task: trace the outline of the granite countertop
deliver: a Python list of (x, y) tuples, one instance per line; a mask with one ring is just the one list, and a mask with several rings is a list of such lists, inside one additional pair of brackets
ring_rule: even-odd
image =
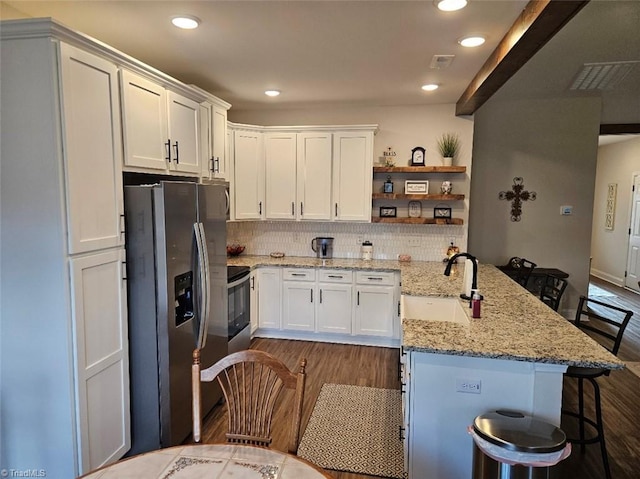
[[(625, 364), (561, 316), (543, 304), (540, 300), (492, 265), (480, 264), (478, 274), (478, 288), (484, 296), (481, 319), (471, 319), (468, 326), (442, 321), (428, 321), (412, 319), (402, 319), (402, 346), (404, 350), (464, 356), (517, 360), (585, 367), (600, 367), (608, 369), (621, 369)], [(405, 263), (392, 260), (374, 260), (370, 261), (337, 258), (324, 261), (311, 257), (286, 257), (277, 259), (266, 256), (247, 256), (230, 257), (227, 264), (254, 267), (274, 266), (289, 267), (323, 267), (341, 269), (364, 269), (384, 271), (401, 271), (402, 294), (421, 296), (458, 297), (462, 287), (462, 264), (453, 267), (451, 277), (445, 277), (443, 263), (414, 261)]]

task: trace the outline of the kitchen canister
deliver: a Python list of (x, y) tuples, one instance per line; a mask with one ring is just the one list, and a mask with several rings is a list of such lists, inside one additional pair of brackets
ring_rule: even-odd
[(361, 250), (362, 260), (372, 260), (373, 256), (373, 246), (371, 242), (369, 241), (365, 241), (362, 243)]

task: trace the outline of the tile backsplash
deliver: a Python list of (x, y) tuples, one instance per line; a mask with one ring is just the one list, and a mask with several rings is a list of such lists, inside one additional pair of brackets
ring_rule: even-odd
[(399, 254), (409, 254), (414, 260), (425, 261), (440, 261), (445, 257), (447, 248), (452, 241), (462, 251), (466, 251), (467, 239), (467, 226), (447, 225), (449, 226), (364, 223), (256, 221), (252, 222), (227, 222), (228, 244), (237, 243), (246, 246), (245, 254), (260, 255), (267, 255), (272, 252), (283, 252), (288, 256), (315, 256), (310, 245), (312, 238), (319, 236), (334, 237), (333, 256), (337, 258), (361, 258), (360, 243), (367, 240), (373, 243), (373, 259), (396, 259)]

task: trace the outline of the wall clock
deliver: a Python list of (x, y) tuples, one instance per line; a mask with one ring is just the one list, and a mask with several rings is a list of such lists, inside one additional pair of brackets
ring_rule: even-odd
[(449, 207), (436, 206), (435, 208), (434, 206), (434, 218), (439, 219), (451, 219), (451, 208)]
[(421, 147), (416, 147), (412, 149), (412, 151), (410, 165), (413, 166), (425, 166), (425, 148)]

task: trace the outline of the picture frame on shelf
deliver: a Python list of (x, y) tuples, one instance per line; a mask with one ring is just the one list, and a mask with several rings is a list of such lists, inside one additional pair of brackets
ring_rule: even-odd
[(434, 218), (437, 219), (451, 220), (452, 218), (452, 211), (451, 207), (440, 205), (436, 205), (434, 208)]
[(424, 194), (424, 195), (428, 194), (428, 189), (429, 181), (423, 180), (405, 180), (405, 189), (404, 193), (407, 194)]
[(386, 206), (381, 206), (379, 209), (379, 216), (385, 218), (393, 218), (397, 217), (397, 209), (396, 207)]
[(421, 216), (422, 210), (422, 206), (420, 201), (409, 201), (408, 206), (408, 214), (409, 218), (418, 218)]

